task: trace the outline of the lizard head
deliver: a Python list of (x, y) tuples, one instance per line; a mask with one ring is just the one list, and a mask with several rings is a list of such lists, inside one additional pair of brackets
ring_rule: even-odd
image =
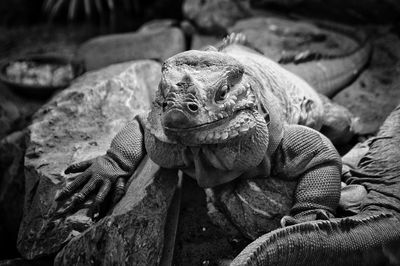
[(222, 143), (247, 134), (255, 128), (260, 117), (257, 112), (257, 101), (253, 92), (250, 78), (245, 74), (243, 65), (232, 57), (224, 53), (209, 51), (187, 51), (167, 59), (164, 63), (162, 69), (162, 76), (153, 106), (148, 119), (154, 135), (160, 137), (163, 133), (170, 140), (174, 140), (183, 144), (194, 145)]

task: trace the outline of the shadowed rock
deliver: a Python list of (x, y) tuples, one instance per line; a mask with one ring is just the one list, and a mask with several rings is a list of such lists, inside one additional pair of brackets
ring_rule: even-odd
[(157, 29), (146, 30), (130, 33), (106, 35), (93, 38), (81, 45), (78, 51), (78, 57), (83, 60), (87, 70), (98, 69), (116, 63), (124, 62), (132, 60), (145, 59), (153, 59), (163, 61), (171, 56), (183, 51), (186, 49), (184, 35), (180, 29), (172, 27), (161, 27)]
[(22, 131), (17, 131), (0, 140), (0, 240), (0, 256), (4, 258), (10, 258), (17, 255), (16, 246), (16, 242), (18, 233), (18, 229), (22, 216), (24, 197), (24, 164), (25, 140), (26, 132)]
[(281, 218), (288, 213), (293, 204), (294, 191), (296, 187), (296, 182), (290, 182), (275, 178), (270, 178), (266, 179), (250, 179), (238, 180), (226, 185), (211, 189), (206, 189), (208, 213), (213, 222), (229, 234), (238, 235), (238, 231), (249, 239), (255, 239), (264, 233), (271, 231), (279, 227)]
[(205, 1), (197, 0), (185, 0), (183, 6), (183, 11), (184, 15), (188, 20), (193, 21), (196, 26), (202, 31), (215, 34), (215, 33), (224, 34), (226, 33), (228, 27), (232, 26), (237, 20), (247, 17), (250, 15), (248, 8), (249, 4), (247, 1), (237, 1), (227, 0), (219, 1), (209, 0)]

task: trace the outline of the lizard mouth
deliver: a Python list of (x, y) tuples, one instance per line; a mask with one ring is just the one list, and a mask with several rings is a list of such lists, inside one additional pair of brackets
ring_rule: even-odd
[(164, 131), (168, 134), (172, 134), (180, 138), (183, 138), (191, 142), (210, 144), (215, 143), (220, 143), (227, 140), (246, 134), (250, 130), (255, 127), (256, 124), (254, 114), (254, 110), (248, 108), (235, 111), (232, 115), (212, 122), (195, 126), (183, 128), (178, 128), (164, 127)]
[(204, 130), (220, 126), (220, 125), (224, 124), (228, 121), (234, 118), (241, 110), (236, 112), (231, 117), (227, 117), (214, 121), (196, 126), (186, 127), (177, 128), (164, 126), (164, 129), (171, 131), (178, 132), (186, 132), (195, 131)]

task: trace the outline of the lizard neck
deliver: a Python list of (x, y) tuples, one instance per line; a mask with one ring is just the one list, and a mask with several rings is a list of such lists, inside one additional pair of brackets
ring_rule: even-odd
[[(156, 163), (162, 167), (169, 168), (178, 168), (197, 180), (198, 184), (203, 187), (211, 187), (229, 182), (245, 173), (252, 172), (261, 165), (265, 176), (269, 176), (270, 167), (264, 167), (269, 164), (261, 163), (269, 160), (271, 149), (272, 153), (276, 147), (269, 147), (270, 139), (267, 123), (263, 122), (258, 124), (252, 133), (240, 138), (233, 139), (227, 142), (218, 144), (206, 144), (194, 146), (189, 146), (178, 143), (169, 142), (157, 137), (149, 130), (145, 127), (145, 145), (150, 158)], [(275, 146), (276, 140), (270, 143)], [(256, 171), (259, 176), (261, 171)]]

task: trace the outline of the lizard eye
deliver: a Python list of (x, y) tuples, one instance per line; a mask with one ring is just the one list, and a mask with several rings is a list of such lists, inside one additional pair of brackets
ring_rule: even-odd
[(219, 88), (215, 95), (215, 102), (217, 102), (217, 103), (222, 101), (225, 100), (229, 91), (229, 89), (228, 85), (223, 85), (223, 86)]

